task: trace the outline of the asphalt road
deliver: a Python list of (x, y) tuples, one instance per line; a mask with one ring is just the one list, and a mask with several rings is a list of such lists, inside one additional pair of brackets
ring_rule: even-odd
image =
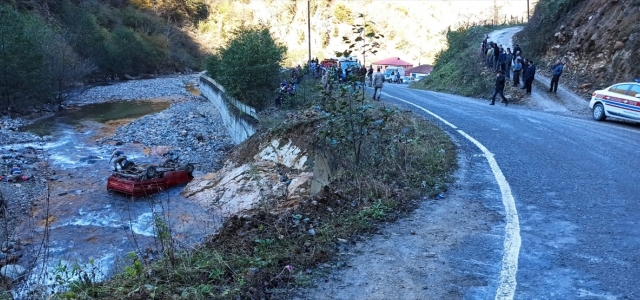
[[(432, 120), (459, 141), (461, 151), (467, 157), (486, 156), (477, 145), (462, 137), (458, 130), (462, 130), (492, 153), (510, 188), (517, 212), (521, 242), (515, 261), (515, 299), (640, 299), (640, 158), (637, 154), (640, 138), (640, 125), (614, 121), (596, 122), (586, 115), (553, 113), (537, 111), (515, 106), (489, 105), (489, 101), (411, 89), (403, 85), (385, 84), (382, 101), (400, 105)], [(477, 241), (460, 244), (455, 252), (461, 255), (473, 255), (475, 247), (484, 247), (478, 253), (495, 253), (487, 256), (488, 270), (478, 285), (499, 288), (502, 280), (500, 270), (506, 259), (505, 250), (502, 243)], [(478, 190), (486, 208), (503, 216), (503, 221), (490, 223), (497, 232), (509, 233), (510, 229), (505, 227), (508, 217), (503, 204), (504, 190), (495, 179), (487, 184), (490, 191)], [(493, 298), (492, 293), (474, 294), (477, 288), (470, 287), (460, 294), (465, 298)], [(457, 127), (453, 128), (434, 116), (405, 102), (410, 102), (435, 114)], [(457, 272), (468, 272), (462, 263)], [(487, 250), (485, 245), (491, 245), (496, 249)]]

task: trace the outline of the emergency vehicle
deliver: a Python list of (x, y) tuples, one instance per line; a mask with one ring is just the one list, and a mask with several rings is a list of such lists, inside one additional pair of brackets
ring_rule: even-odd
[(595, 91), (592, 96), (589, 106), (592, 111), (592, 115), (595, 120), (600, 121), (604, 120), (608, 117), (613, 117), (629, 121), (640, 122), (640, 79), (635, 79), (636, 82), (618, 83), (604, 89)]

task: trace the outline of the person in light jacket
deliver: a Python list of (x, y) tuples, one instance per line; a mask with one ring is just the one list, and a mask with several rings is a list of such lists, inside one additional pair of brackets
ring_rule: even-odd
[[(373, 81), (374, 91), (373, 98), (374, 100), (380, 100), (381, 92), (384, 82), (384, 75), (380, 72), (380, 68), (378, 67), (377, 71), (373, 76)], [(377, 95), (377, 99), (376, 99), (376, 95)]]

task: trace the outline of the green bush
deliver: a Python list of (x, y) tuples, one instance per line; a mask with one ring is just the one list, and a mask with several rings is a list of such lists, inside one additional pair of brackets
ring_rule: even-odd
[(242, 102), (260, 109), (265, 107), (272, 99), (279, 83), (280, 66), (286, 52), (286, 47), (276, 42), (272, 37), (268, 29), (263, 27), (243, 27), (235, 31), (235, 36), (225, 47), (218, 49), (219, 54), (209, 59), (207, 69), (211, 77), (224, 86), (228, 94)]
[(482, 73), (483, 67), (483, 62), (479, 54), (479, 50), (477, 46), (485, 34), (489, 32), (491, 27), (475, 27), (461, 28), (457, 30), (448, 30), (447, 35), (448, 48), (442, 51), (437, 54), (433, 70), (431, 74), (424, 79), (411, 86), (419, 89), (426, 89), (469, 96), (477, 96), (490, 90), (491, 82), (484, 76), (478, 76)]

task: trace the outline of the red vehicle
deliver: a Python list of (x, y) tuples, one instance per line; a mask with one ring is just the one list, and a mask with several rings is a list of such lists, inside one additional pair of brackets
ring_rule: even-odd
[(334, 64), (337, 65), (338, 61), (337, 59), (323, 59), (320, 64), (324, 67), (327, 68), (328, 68), (334, 65)]
[(181, 167), (176, 163), (171, 160), (167, 160), (162, 166), (149, 166), (145, 167), (137, 166), (132, 163), (125, 164), (125, 169), (113, 172), (108, 178), (107, 187), (107, 191), (114, 191), (135, 197), (147, 196), (177, 185), (191, 181), (193, 178), (192, 173), (194, 170), (194, 165), (189, 163)]

